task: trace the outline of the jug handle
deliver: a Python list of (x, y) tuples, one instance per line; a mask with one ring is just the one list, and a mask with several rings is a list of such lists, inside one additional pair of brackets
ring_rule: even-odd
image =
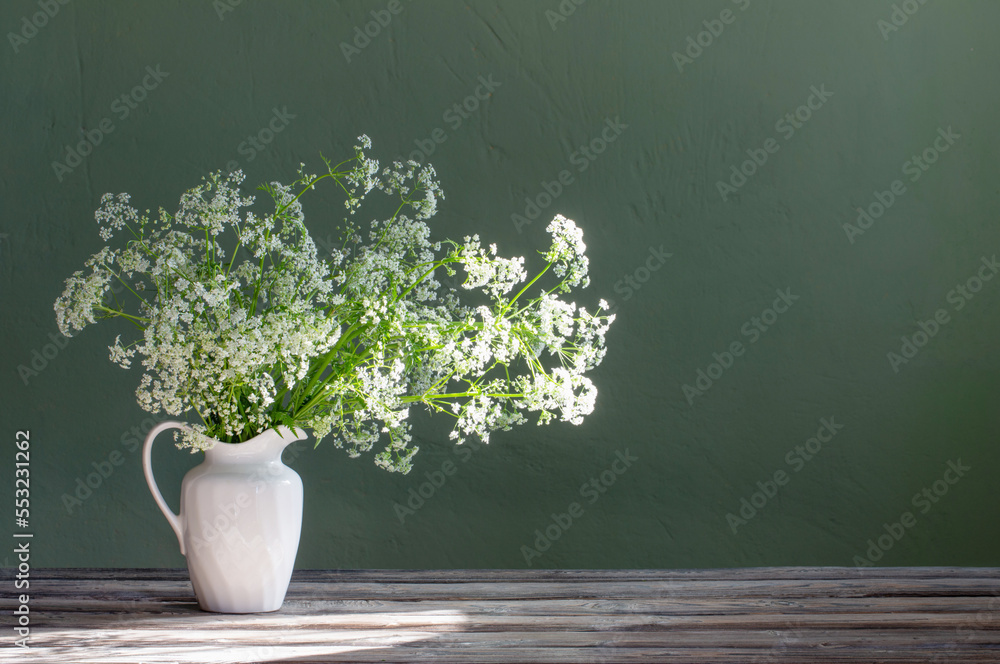
[(153, 441), (158, 434), (170, 428), (187, 429), (186, 425), (179, 422), (167, 421), (159, 424), (149, 431), (144, 443), (142, 463), (145, 477), (151, 493), (158, 506), (170, 524), (178, 539), (181, 554), (186, 556), (182, 523), (180, 517), (172, 512), (158, 488), (154, 479), (151, 463), (151, 453)]

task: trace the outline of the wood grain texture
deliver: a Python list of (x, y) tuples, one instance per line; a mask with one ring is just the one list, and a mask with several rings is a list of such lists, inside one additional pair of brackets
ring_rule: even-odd
[[(570, 662), (787, 663), (1000, 663), (1000, 568), (756, 568), (710, 570), (297, 570), (281, 611), (240, 616), (200, 612), (185, 570), (131, 569), (52, 569), (31, 571), (31, 650), (6, 647), (0, 651), (0, 661), (101, 663), (236, 662)], [(3, 599), (6, 616), (13, 603), (9, 594)]]

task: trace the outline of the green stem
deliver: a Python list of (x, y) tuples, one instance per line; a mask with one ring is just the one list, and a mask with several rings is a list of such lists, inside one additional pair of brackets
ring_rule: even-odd
[(111, 313), (117, 316), (125, 317), (134, 321), (149, 323), (151, 320), (143, 317), (135, 316), (113, 309), (106, 307), (102, 305), (95, 305), (95, 308), (101, 310)]
[[(458, 393), (440, 394), (433, 395), (432, 400), (450, 398), (459, 398), (475, 396), (483, 396), (493, 398), (514, 398), (523, 397), (524, 393), (486, 393), (484, 394), (469, 392)], [(421, 402), (425, 400), (424, 396), (412, 395), (414, 396), (401, 397), (400, 401), (407, 403)]]
[(530, 288), (553, 264), (552, 262), (548, 262), (545, 268), (540, 271), (536, 276), (519, 291), (515, 297), (508, 302), (501, 313), (501, 317), (504, 317), (509, 310), (522, 294)]
[[(310, 395), (323, 374), (335, 358), (339, 352), (344, 343), (351, 340), (357, 333), (361, 324), (356, 322), (349, 327), (341, 336), (335, 344), (333, 348), (324, 355), (321, 359), (322, 364), (320, 368), (314, 372), (313, 377), (302, 392), (302, 399)], [(293, 410), (295, 412), (299, 411), (300, 405), (296, 404)]]

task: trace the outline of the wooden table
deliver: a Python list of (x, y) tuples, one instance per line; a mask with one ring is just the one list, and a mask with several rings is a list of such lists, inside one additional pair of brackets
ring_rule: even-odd
[(198, 609), (186, 570), (50, 569), (30, 571), (31, 650), (14, 648), (10, 634), (13, 581), (4, 573), (3, 644), (0, 661), (93, 663), (236, 662), (660, 662), (790, 662), (1000, 663), (1000, 568), (761, 568), (713, 570), (596, 570), (296, 571), (282, 610), (273, 613), (238, 615), (204, 613)]

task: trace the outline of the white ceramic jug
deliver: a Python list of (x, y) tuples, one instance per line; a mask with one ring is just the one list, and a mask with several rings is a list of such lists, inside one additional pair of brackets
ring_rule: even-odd
[(207, 611), (227, 613), (249, 613), (275, 611), (281, 607), (289, 584), (300, 537), (302, 515), (303, 489), (299, 475), (281, 462), (282, 451), (289, 443), (307, 438), (305, 431), (282, 426), (268, 430), (248, 441), (236, 444), (218, 442), (205, 452), (205, 460), (186, 474), (182, 481), (179, 516), (170, 510), (155, 483), (151, 465), (151, 451), (154, 438), (163, 431), (172, 428), (187, 428), (183, 423), (167, 421), (155, 426), (146, 437), (143, 452), (143, 470), (152, 495), (178, 537), (181, 553), (186, 556), (190, 576), (200, 607)]

